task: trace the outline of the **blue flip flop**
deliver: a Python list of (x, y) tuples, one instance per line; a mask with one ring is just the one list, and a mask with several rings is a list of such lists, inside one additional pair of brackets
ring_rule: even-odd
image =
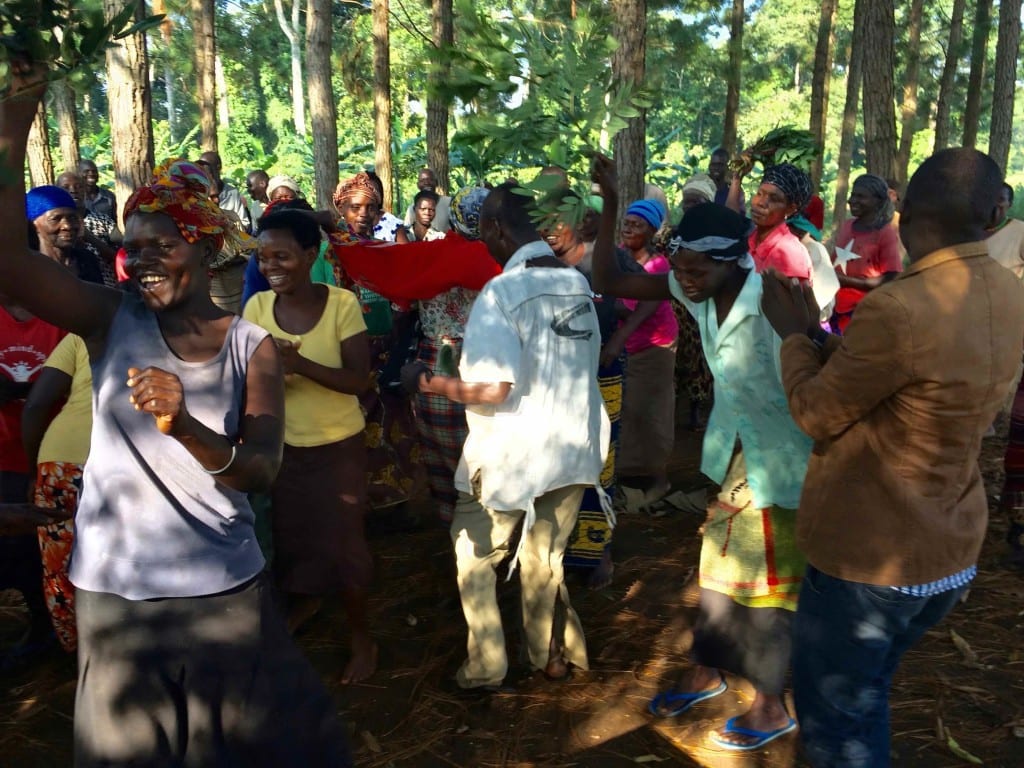
[(752, 738), (756, 740), (747, 744), (738, 744), (729, 742), (722, 739), (716, 734), (710, 735), (710, 740), (717, 746), (723, 749), (734, 751), (750, 751), (760, 749), (775, 739), (796, 729), (798, 724), (791, 717), (785, 726), (772, 731), (760, 731), (736, 725), (737, 716), (727, 721), (721, 733), (741, 735)]
[[(649, 712), (658, 717), (675, 717), (684, 713), (697, 703), (713, 698), (723, 693), (728, 689), (724, 676), (722, 676), (717, 687), (699, 692), (679, 692), (674, 689), (670, 689), (656, 695), (648, 704)], [(673, 707), (666, 711), (667, 707)]]

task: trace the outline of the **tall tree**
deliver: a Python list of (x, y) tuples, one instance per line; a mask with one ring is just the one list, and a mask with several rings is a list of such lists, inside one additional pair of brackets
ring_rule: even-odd
[(334, 97), (331, 76), (332, 0), (308, 0), (306, 26), (306, 52), (308, 96), (313, 142), (313, 157), (316, 198), (319, 208), (328, 208), (338, 181), (338, 153), (337, 110)]
[(76, 170), (80, 159), (80, 148), (75, 93), (70, 84), (63, 80), (52, 83), (49, 87), (52, 109), (57, 122), (62, 164), (65, 170)]
[(54, 179), (52, 157), (50, 151), (45, 105), (40, 101), (35, 118), (33, 122), (27, 139), (26, 154), (32, 187), (52, 184)]
[(389, 14), (389, 0), (373, 0), (372, 23), (374, 44), (373, 49), (374, 78), (373, 78), (375, 141), (375, 170), (384, 183), (384, 210), (391, 210), (393, 201), (392, 130), (391, 122), (392, 110), (390, 87), (390, 42), (388, 18)]
[(895, 70), (894, 54), (895, 22), (895, 12), (893, 0), (858, 0), (856, 8), (862, 8), (865, 24), (863, 40), (863, 116), (867, 171), (887, 179), (895, 176), (896, 138), (896, 128), (893, 75)]
[(450, 174), (448, 133), (450, 101), (437, 91), (437, 85), (446, 81), (450, 68), (448, 57), (435, 54), (452, 45), (454, 41), (452, 0), (432, 0), (432, 39), (435, 55), (431, 56), (431, 63), (429, 73), (431, 84), (427, 98), (426, 135), (428, 166), (434, 170), (438, 180), (438, 191), (447, 194)]
[[(614, 22), (614, 35), (620, 44), (612, 56), (613, 81), (623, 87), (637, 88), (644, 82), (646, 50), (646, 0), (612, 0), (611, 5)], [(646, 125), (645, 110), (641, 109), (639, 116), (629, 119), (626, 126), (613, 139), (614, 154), (617, 166), (619, 189), (619, 221), (624, 217), (626, 207), (634, 200), (643, 197), (646, 168), (646, 145), (645, 141)]]
[[(115, 195), (122, 205), (136, 188), (146, 183), (152, 171), (154, 154), (152, 130), (151, 101), (145, 32), (136, 32), (117, 41), (106, 52), (108, 110), (115, 184)], [(109, 20), (124, 8), (123, 0), (103, 0), (104, 13)], [(139, 0), (136, 6), (136, 21), (142, 20), (145, 15), (145, 1)], [(120, 210), (117, 219), (123, 228)]]
[(845, 218), (847, 209), (847, 197), (851, 164), (858, 114), (859, 97), (863, 79), (863, 54), (864, 18), (861, 7), (863, 0), (857, 0), (854, 8), (853, 25), (848, 61), (845, 99), (839, 152), (837, 165), (836, 193), (832, 219), (834, 227), (838, 227)]
[(991, 20), (992, 0), (976, 0), (974, 27), (972, 37), (971, 62), (966, 104), (963, 119), (964, 126), (962, 142), (963, 146), (972, 148), (976, 147), (981, 111), (981, 99), (984, 79)]
[(306, 129), (302, 65), (301, 56), (301, 0), (291, 0), (291, 8), (290, 19), (286, 18), (282, 0), (273, 0), (278, 23), (289, 44), (291, 67), (291, 87), (293, 120), (296, 133), (301, 137), (305, 139)]
[(992, 116), (988, 154), (993, 158), (1005, 174), (1012, 136), (1014, 104), (1021, 25), (1021, 14), (1022, 0), (1000, 0), (998, 33), (992, 102)]
[[(822, 0), (819, 20), (812, 81), (809, 129), (819, 147), (824, 148), (830, 85), (832, 78), (832, 57), (835, 44), (835, 21), (838, 4), (837, 0)], [(812, 183), (815, 189), (819, 188), (821, 182), (823, 158), (823, 152), (818, 154), (812, 162), (811, 169)]]
[(732, 154), (736, 144), (740, 89), (742, 84), (743, 32), (745, 17), (744, 0), (733, 0), (730, 25), (730, 35), (728, 47), (727, 95), (721, 146)]
[(217, 123), (216, 60), (215, 27), (215, 0), (189, 0), (194, 34), (196, 93), (200, 116), (201, 136), (201, 146), (204, 151), (218, 151)]
[(903, 85), (903, 98), (901, 110), (901, 130), (896, 161), (896, 178), (901, 183), (906, 180), (913, 140), (917, 127), (919, 74), (921, 57), (920, 44), (924, 0), (912, 0), (907, 21), (908, 31), (907, 55)]
[(164, 104), (167, 117), (168, 132), (171, 143), (176, 142), (177, 130), (177, 120), (175, 100), (174, 75), (174, 70), (171, 52), (173, 27), (173, 22), (171, 16), (167, 11), (165, 0), (152, 0), (152, 11), (154, 15), (166, 15), (160, 26), (161, 37), (163, 42), (162, 71), (161, 76), (163, 80), (164, 90)]
[(956, 72), (962, 55), (963, 20), (966, 2), (962, 0), (954, 0), (951, 14), (949, 35), (945, 61), (941, 77), (938, 97), (936, 105), (934, 151), (942, 150), (949, 145), (950, 135), (950, 120), (951, 104), (955, 83)]

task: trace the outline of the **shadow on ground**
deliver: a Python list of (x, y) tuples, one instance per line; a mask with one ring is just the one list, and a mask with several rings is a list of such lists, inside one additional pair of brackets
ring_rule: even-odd
[[(592, 669), (560, 684), (520, 671), (518, 692), (470, 702), (449, 693), (444, 685), (463, 657), (465, 638), (447, 533), (432, 521), (428, 503), (423, 502), (375, 520), (371, 545), (377, 557), (378, 585), (372, 604), (381, 651), (379, 672), (365, 684), (345, 688), (337, 684), (346, 659), (344, 615), (331, 609), (316, 618), (298, 641), (335, 693), (339, 708), (350, 725), (358, 765), (370, 768), (558, 768), (612, 768), (641, 765), (800, 767), (794, 736), (786, 736), (754, 755), (724, 753), (707, 746), (704, 733), (750, 703), (750, 688), (731, 678), (729, 692), (675, 721), (654, 721), (646, 712), (646, 702), (685, 660), (694, 596), (700, 518), (681, 514), (657, 518), (624, 515), (616, 535), (616, 576), (611, 588), (591, 593), (575, 575), (570, 589), (587, 633)], [(992, 768), (1018, 768), (1024, 761), (1024, 720), (1024, 577), (999, 569), (1005, 523), (994, 516), (978, 579), (965, 602), (909, 655), (896, 679), (893, 697), (894, 764), (911, 768), (943, 768), (968, 764), (952, 750), (950, 739)], [(55, 655), (33, 669), (0, 677), (0, 763), (7, 768), (70, 766), (74, 660)], [(680, 431), (672, 475), (676, 485), (689, 489), (702, 484), (697, 468), (699, 435)], [(24, 613), (11, 596), (0, 596), (0, 644), (12, 641), (23, 627)], [(516, 620), (517, 597), (514, 584), (500, 586), (511, 659), (515, 659), (521, 646)], [(1002, 442), (987, 440), (982, 464), (991, 495), (999, 489)]]

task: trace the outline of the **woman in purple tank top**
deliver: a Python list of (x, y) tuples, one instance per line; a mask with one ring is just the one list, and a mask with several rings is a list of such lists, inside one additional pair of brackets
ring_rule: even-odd
[(200, 168), (183, 160), (164, 163), (124, 206), (127, 291), (84, 283), (52, 261), (28, 249), (21, 206), (27, 134), (44, 89), (45, 68), (14, 62), (13, 88), (0, 99), (0, 226), (9, 239), (0, 253), (0, 291), (40, 317), (86, 339), (93, 371), (95, 414), (92, 444), (78, 515), (71, 578), (76, 587), (79, 637), (79, 675), (75, 719), (75, 766), (141, 765), (351, 766), (344, 732), (326, 690), (293, 644), (266, 586), (246, 493), (268, 489), (281, 463), (283, 433), (283, 378), (278, 353), (266, 333), (216, 306), (209, 297), (208, 263), (220, 250), (246, 247), (240, 229), (210, 198), (210, 180)]

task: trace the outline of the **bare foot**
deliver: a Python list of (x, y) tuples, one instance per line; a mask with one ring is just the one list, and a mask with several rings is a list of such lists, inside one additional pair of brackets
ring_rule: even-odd
[(352, 655), (339, 682), (346, 685), (361, 682), (372, 676), (376, 670), (378, 658), (378, 648), (376, 644), (368, 634), (361, 633), (352, 635)]
[(566, 679), (569, 674), (569, 667), (566, 661), (560, 655), (554, 658), (550, 658), (544, 670), (544, 674), (549, 680), (556, 681), (561, 681)]

